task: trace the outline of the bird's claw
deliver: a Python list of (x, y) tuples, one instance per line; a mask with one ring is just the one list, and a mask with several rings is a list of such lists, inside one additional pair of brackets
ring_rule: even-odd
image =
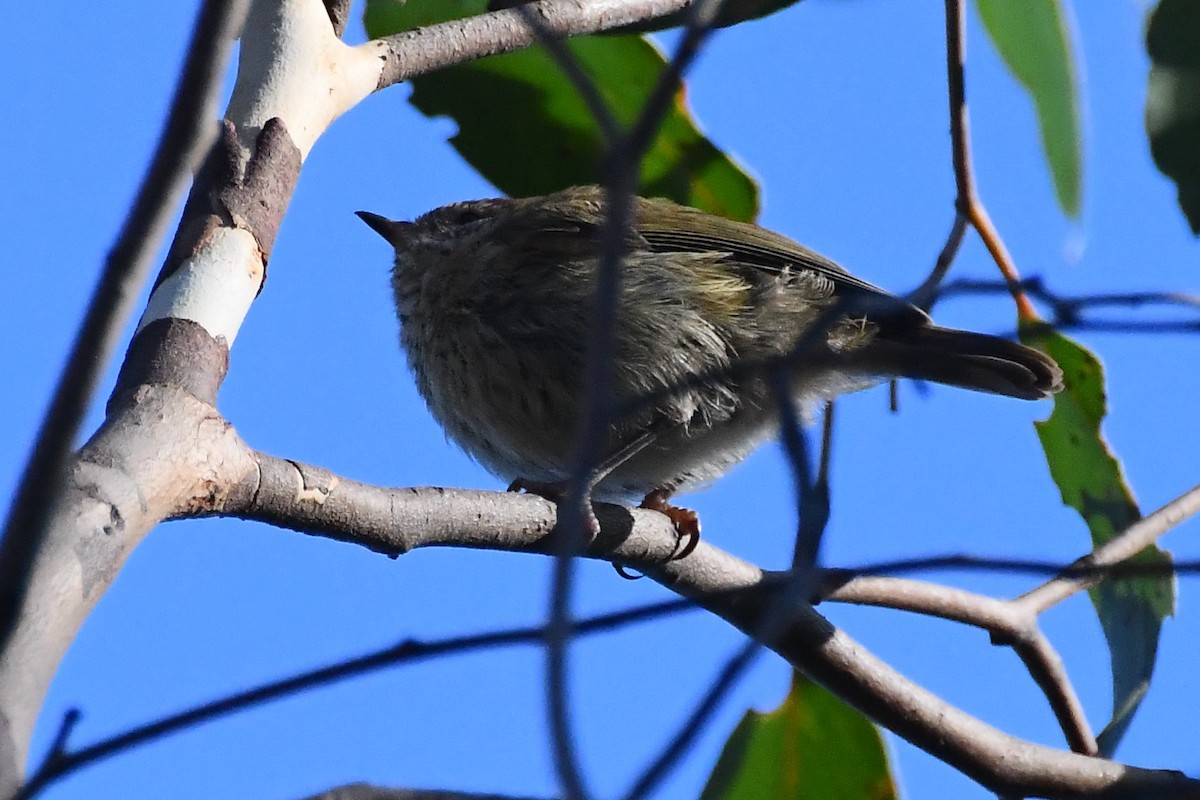
[(671, 522), (678, 536), (677, 552), (673, 557), (673, 561), (684, 558), (694, 551), (700, 540), (700, 522), (698, 514), (693, 510), (669, 503), (670, 491), (665, 489), (657, 489), (646, 495), (639, 507), (645, 509), (657, 511), (667, 516)]

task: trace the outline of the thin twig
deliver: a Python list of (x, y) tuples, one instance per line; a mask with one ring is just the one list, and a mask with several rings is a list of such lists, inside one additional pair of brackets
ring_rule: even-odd
[[(560, 548), (555, 554), (550, 610), (544, 639), (547, 664), (547, 700), (556, 769), (566, 798), (570, 800), (582, 800), (588, 796), (574, 747), (574, 739), (569, 706), (567, 654), (570, 637), (570, 592), (573, 581), (574, 553)], [(582, 533), (584, 527), (581, 521), (569, 522), (560, 531), (560, 539), (566, 543), (572, 528)], [(579, 514), (573, 514), (569, 519), (575, 519)]]
[(1010, 643), (1045, 696), (1072, 751), (1093, 757), (1099, 754), (1099, 747), (1095, 735), (1088, 722), (1085, 710), (1068, 676), (1061, 657), (1038, 627), (1031, 626), (1023, 636)]
[(989, 632), (994, 644), (1012, 646), (1049, 702), (1072, 751), (1094, 756), (1098, 750), (1095, 738), (1074, 688), (1056, 651), (1038, 628), (1036, 614), (1015, 602), (1000, 600), (957, 588), (908, 579), (884, 577), (857, 577), (847, 581), (835, 571), (822, 574), (826, 589), (821, 593), (822, 601), (841, 602), (901, 610), (928, 615), (980, 628)]
[[(1020, 281), (1021, 289), (1029, 296), (1043, 303), (1051, 309), (1053, 316), (1049, 323), (1054, 328), (1099, 328), (1106, 325), (1124, 325), (1130, 328), (1138, 326), (1150, 329), (1156, 326), (1175, 326), (1193, 330), (1200, 326), (1200, 320), (1127, 321), (1123, 322), (1087, 320), (1083, 316), (1088, 310), (1103, 308), (1141, 308), (1149, 306), (1161, 306), (1200, 311), (1200, 296), (1180, 292), (1158, 291), (1137, 291), (1068, 296), (1059, 294), (1048, 288), (1040, 275)], [(938, 291), (938, 299), (964, 295), (990, 295), (1009, 292), (1009, 285), (1004, 281), (969, 279), (960, 279), (945, 283)]]
[[(407, 640), (387, 648), (266, 684), (183, 711), (115, 735), (74, 751), (67, 751), (66, 738), (78, 717), (78, 711), (66, 715), (50, 755), (11, 800), (27, 800), (68, 774), (122, 752), (193, 726), (258, 705), (382, 669), (434, 658), (514, 645), (541, 645), (547, 630), (540, 626), (528, 626), (481, 634), (453, 637), (427, 642)], [(570, 632), (574, 635), (586, 635), (611, 631), (624, 626), (698, 608), (688, 600), (676, 599), (597, 616), (579, 621)]]
[[(616, 355), (616, 320), (621, 288), (621, 267), (626, 248), (626, 233), (631, 221), (642, 155), (651, 143), (686, 68), (693, 59), (711, 23), (695, 24), (688, 27), (676, 56), (670, 60), (630, 132), (613, 140), (604, 168), (605, 220), (594, 294), (591, 332), (585, 357), (584, 398), (576, 459), (564, 498), (554, 564), (546, 645), (548, 706), (556, 767), (566, 795), (573, 800), (588, 797), (574, 748), (568, 696), (567, 655), (573, 561), (583, 550), (589, 525), (594, 518), (590, 511), (591, 475), (610, 443), (608, 434), (613, 416), (612, 379)], [(567, 75), (584, 97), (599, 109), (603, 106), (582, 70), (567, 68)], [(535, 29), (539, 36), (545, 34), (544, 26)], [(600, 124), (610, 115), (601, 111)]]
[[(795, 409), (785, 373), (780, 369), (772, 373), (771, 380), (780, 419), (780, 436), (792, 473), (798, 524), (792, 564), (793, 574), (810, 573), (818, 565), (821, 540), (829, 517), (828, 486), (821, 481), (821, 473), (814, 475), (810, 461), (805, 434)], [(807, 596), (811, 593), (804, 586), (798, 589), (800, 596)], [(821, 462), (827, 464), (827, 456), (823, 449)], [(800, 581), (807, 582), (806, 578), (797, 577)]]
[(971, 221), (1008, 284), (1017, 308), (1019, 320), (1023, 322), (1036, 322), (1040, 319), (1028, 298), (1020, 288), (1020, 277), (1013, 261), (998, 231), (994, 226), (986, 209), (977, 199), (968, 207)]
[(948, 272), (961, 246), (969, 220), (969, 207), (976, 199), (970, 148), (969, 123), (965, 93), (965, 49), (964, 45), (965, 23), (961, 2), (946, 0), (946, 63), (952, 162), (956, 187), (955, 216), (949, 233), (931, 273), (917, 290), (912, 293), (911, 302), (928, 311), (938, 298), (938, 288)]
[(245, 15), (246, 0), (207, 0), (200, 11), (159, 144), (124, 225), (106, 259), (103, 270), (37, 436), (6, 521), (0, 551), (0, 652), (4, 651), (22, 605), (30, 569), (46, 534), (46, 528), (63, 483), (65, 466), (101, 374), (108, 362), (189, 178), (209, 148), (216, 128), (211, 124), (234, 37)]
[(953, 164), (956, 185), (955, 218), (949, 235), (932, 273), (914, 293), (919, 305), (926, 308), (936, 300), (936, 289), (947, 273), (961, 243), (967, 221), (976, 229), (1008, 284), (1018, 310), (1018, 317), (1022, 322), (1038, 320), (1036, 312), (1020, 288), (1020, 280), (1014, 264), (978, 195), (970, 149), (969, 117), (965, 89), (965, 0), (945, 0), (945, 22), (947, 81)]
[(963, 242), (968, 225), (968, 219), (961, 210), (956, 209), (955, 217), (945, 243), (930, 274), (921, 285), (908, 296), (909, 301), (926, 311), (931, 311), (938, 299), (945, 296), (943, 282)]
[(629, 151), (627, 156), (636, 169), (645, 150), (649, 148), (675, 96), (682, 84), (683, 77), (698, 55), (703, 44), (712, 33), (719, 11), (725, 0), (698, 0), (688, 8), (688, 23), (672, 57), (659, 77), (637, 120), (626, 137), (625, 144)]
[(616, 315), (620, 291), (620, 270), (625, 248), (625, 232), (629, 223), (636, 184), (631, 169), (612, 169), (610, 179), (605, 182), (605, 219), (603, 245), (594, 294), (591, 334), (585, 356), (584, 399), (575, 465), (559, 512), (546, 642), (547, 672), (547, 699), (555, 762), (565, 795), (570, 800), (584, 800), (588, 796), (574, 747), (568, 695), (567, 652), (570, 639), (570, 605), (575, 557), (583, 553), (594, 523), (591, 508), (592, 473), (603, 457), (613, 413), (612, 380), (616, 354)]
[(679, 730), (671, 739), (661, 753), (638, 778), (623, 800), (641, 800), (654, 792), (677, 765), (707, 724), (711, 721), (714, 713), (738, 679), (742, 677), (762, 649), (762, 645), (754, 640), (749, 640), (729, 659), (705, 694)]
[[(1012, 646), (1044, 693), (1073, 751), (1094, 756), (1099, 750), (1081, 704), (1067, 676), (1060, 657), (1036, 625), (1037, 616), (1055, 604), (1106, 579), (1133, 572), (1173, 574), (1196, 565), (1127, 563), (1129, 559), (1192, 515), (1200, 511), (1200, 485), (1131, 526), (1104, 545), (1072, 564), (1055, 578), (1012, 601), (999, 601), (956, 589), (891, 578), (847, 578), (843, 571), (826, 571), (824, 599), (916, 611), (983, 627), (991, 631), (995, 642)], [(1001, 562), (990, 558), (988, 568), (997, 568)], [(983, 562), (972, 558), (974, 567)]]
[(1095, 574), (1072, 574), (1068, 571), (1022, 596), (1017, 601), (1039, 613), (1069, 597), (1098, 583), (1104, 578), (1102, 572), (1105, 568), (1121, 564), (1155, 542), (1164, 534), (1200, 511), (1200, 484), (1131, 526), (1071, 566), (1075, 569), (1097, 570)]
[(1065, 579), (1108, 580), (1200, 574), (1200, 560), (1184, 560), (1171, 563), (1150, 563), (1126, 562), (1099, 566), (1082, 561), (1064, 565), (1061, 561), (981, 556), (970, 554), (941, 554), (873, 562), (845, 568), (827, 568), (828, 573), (841, 575), (846, 580), (858, 577), (910, 575), (951, 570), (992, 573), (1025, 574), (1040, 576), (1057, 576)]
[(1028, 624), (1029, 616), (1012, 607), (1008, 602), (954, 587), (910, 579), (877, 575), (858, 575), (848, 578), (842, 570), (822, 570), (819, 602), (839, 602), (867, 606), (882, 607), (926, 615), (974, 626), (998, 635), (1019, 636)]

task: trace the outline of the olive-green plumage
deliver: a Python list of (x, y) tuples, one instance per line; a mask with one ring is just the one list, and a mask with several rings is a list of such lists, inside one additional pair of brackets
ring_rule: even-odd
[[(608, 439), (613, 451), (652, 430), (651, 443), (619, 465), (597, 486), (597, 496), (619, 499), (692, 486), (717, 477), (772, 435), (777, 415), (765, 374), (731, 367), (772, 361), (793, 351), (800, 337), (839, 302), (838, 312), (786, 367), (792, 396), (803, 407), (895, 377), (915, 378), (1025, 399), (1044, 398), (1061, 388), (1061, 372), (1049, 356), (999, 337), (935, 327), (923, 311), (854, 276), (830, 260), (777, 233), (664, 201), (638, 198), (627, 238), (617, 315), (613, 392), (618, 404), (653, 395), (652, 405), (615, 423)], [(359, 212), (396, 250), (393, 284), (403, 344), (423, 398), (452, 439), (483, 464), (504, 478), (548, 482), (565, 479), (571, 466), (604, 219), (603, 195), (597, 187), (579, 187), (543, 197), (462, 202), (435, 209), (409, 224)]]

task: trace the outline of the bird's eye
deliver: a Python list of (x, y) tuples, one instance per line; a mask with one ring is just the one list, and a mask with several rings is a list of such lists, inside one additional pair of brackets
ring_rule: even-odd
[(479, 221), (486, 217), (482, 210), (475, 207), (468, 206), (457, 209), (453, 217), (453, 222), (458, 225), (464, 225)]

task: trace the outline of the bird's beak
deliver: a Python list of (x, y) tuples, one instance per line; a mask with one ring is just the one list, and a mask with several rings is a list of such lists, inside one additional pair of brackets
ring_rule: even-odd
[(394, 247), (399, 246), (405, 239), (413, 223), (405, 221), (395, 221), (374, 213), (363, 211), (356, 211), (356, 215), (390, 244)]

